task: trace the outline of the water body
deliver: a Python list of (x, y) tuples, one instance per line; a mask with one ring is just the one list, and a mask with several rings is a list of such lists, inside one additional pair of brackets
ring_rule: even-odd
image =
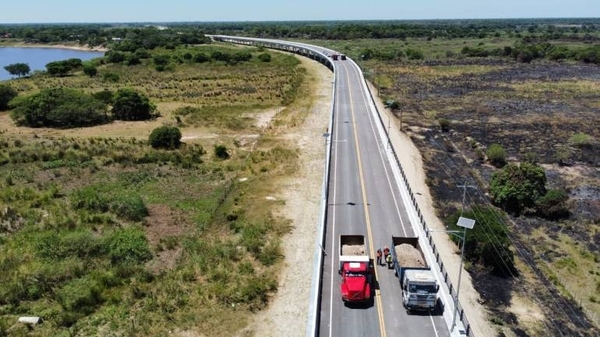
[(16, 78), (12, 76), (3, 68), (7, 65), (17, 63), (27, 63), (33, 72), (36, 70), (45, 70), (45, 65), (50, 62), (70, 59), (71, 58), (78, 58), (84, 61), (103, 56), (105, 52), (72, 50), (68, 49), (48, 48), (39, 48), (5, 47), (0, 47), (0, 81)]

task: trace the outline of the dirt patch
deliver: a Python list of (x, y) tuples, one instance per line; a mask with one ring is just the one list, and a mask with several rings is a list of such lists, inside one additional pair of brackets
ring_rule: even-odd
[(255, 113), (245, 114), (244, 117), (250, 117), (254, 119), (255, 119), (255, 126), (261, 129), (265, 128), (270, 124), (272, 119), (280, 112), (285, 108), (273, 108), (275, 109), (271, 109), (263, 111), (259, 113)]
[(145, 218), (145, 227), (146, 237), (154, 251), (158, 251), (157, 255), (147, 264), (149, 269), (155, 273), (174, 268), (177, 260), (181, 255), (182, 249), (178, 244), (178, 237), (192, 230), (180, 213), (165, 205), (148, 205), (149, 216)]

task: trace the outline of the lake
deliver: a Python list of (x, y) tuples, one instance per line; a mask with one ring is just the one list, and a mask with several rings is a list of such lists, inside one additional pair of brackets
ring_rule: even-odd
[(0, 47), (0, 81), (16, 78), (12, 76), (3, 68), (7, 65), (17, 63), (27, 63), (33, 72), (36, 70), (46, 70), (45, 65), (50, 62), (55, 61), (64, 60), (72, 58), (78, 58), (83, 61), (104, 56), (104, 52), (72, 50), (68, 49), (50, 48), (39, 48), (5, 47)]

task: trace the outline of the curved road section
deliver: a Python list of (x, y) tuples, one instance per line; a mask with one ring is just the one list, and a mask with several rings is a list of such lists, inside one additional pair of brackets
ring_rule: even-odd
[[(256, 44), (297, 53), (319, 60), (335, 72), (334, 98), (330, 128), (325, 135), (328, 139), (328, 182), (324, 189), (326, 203), (323, 210), (323, 236), (321, 242), (324, 254), (319, 254), (317, 280), (312, 286), (321, 290), (315, 297), (314, 314), (314, 329), (309, 328), (307, 335), (330, 336), (428, 336), (443, 337), (450, 336), (450, 330), (453, 305), (451, 298), (440, 280), (440, 300), (447, 307), (442, 314), (426, 312), (409, 314), (403, 306), (400, 284), (392, 269), (375, 265), (374, 270), (372, 301), (360, 306), (347, 305), (341, 300), (339, 268), (340, 235), (364, 235), (366, 240), (366, 252), (373, 259), (377, 249), (390, 246), (392, 236), (422, 237), (424, 233), (416, 222), (415, 212), (388, 145), (384, 128), (374, 107), (360, 68), (351, 59), (331, 61), (329, 56), (337, 52), (321, 47), (284, 41), (223, 36), (211, 36), (216, 40), (252, 45)], [(425, 253), (429, 265), (437, 267), (431, 251)], [(420, 242), (423, 249), (430, 249), (427, 241), (421, 238)], [(463, 328), (459, 321), (460, 329), (454, 329), (454, 336)]]

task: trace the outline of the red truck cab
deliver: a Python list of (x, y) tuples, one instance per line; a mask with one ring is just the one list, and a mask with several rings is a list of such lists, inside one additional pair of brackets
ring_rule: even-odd
[(349, 257), (343, 256), (340, 260), (340, 267), (339, 272), (342, 278), (342, 281), (340, 287), (342, 299), (345, 302), (361, 302), (371, 300), (371, 281), (372, 269), (373, 267), (368, 256), (355, 256)]

